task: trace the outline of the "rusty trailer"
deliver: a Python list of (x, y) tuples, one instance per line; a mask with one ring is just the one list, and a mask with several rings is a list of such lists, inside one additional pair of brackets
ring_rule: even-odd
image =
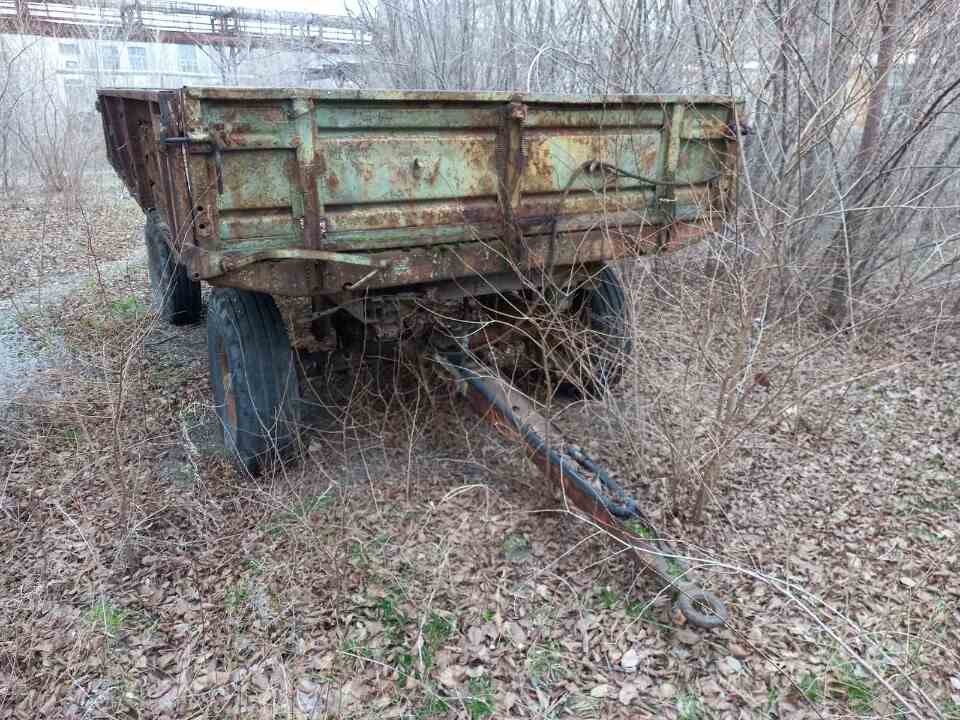
[[(297, 362), (275, 296), (310, 297), (309, 325), (318, 338), (345, 347), (370, 339), (429, 347), (437, 366), (450, 375), (475, 409), (506, 434), (522, 442), (568, 504), (632, 548), (677, 594), (680, 611), (694, 624), (709, 626), (724, 622), (723, 603), (693, 585), (687, 565), (601, 467), (553, 430), (535, 403), (485, 367), (477, 339), (477, 313), (488, 313), (482, 327), (502, 326), (497, 338), (524, 331), (516, 307), (533, 299), (583, 325), (593, 335), (577, 352), (586, 370), (577, 376), (582, 390), (603, 393), (616, 382), (630, 346), (625, 297), (612, 261), (675, 250), (723, 228), (735, 209), (743, 103), (727, 96), (571, 96), (470, 93), (187, 87), (177, 90), (104, 89), (97, 93), (109, 160), (145, 213), (147, 249), (156, 306), (165, 320), (179, 325), (201, 319), (201, 280), (214, 287), (206, 307), (211, 386), (226, 445), (242, 471), (254, 473), (292, 444), (297, 432), (300, 393)], [(485, 330), (482, 346), (495, 342)]]
[(98, 99), (110, 161), (144, 210), (162, 209), (176, 253), (195, 280), (283, 295), (336, 294), (362, 281), (364, 291), (441, 282), (461, 277), (511, 273), (516, 263), (542, 267), (553, 245), (556, 265), (584, 264), (678, 248), (722, 224), (736, 188), (738, 104), (729, 97), (659, 96), (572, 97), (511, 95), (504, 93), (442, 93), (186, 88), (174, 91), (100, 90)]

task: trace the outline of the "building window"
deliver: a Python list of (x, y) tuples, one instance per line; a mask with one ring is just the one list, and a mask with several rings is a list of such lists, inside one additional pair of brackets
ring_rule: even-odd
[(189, 73), (197, 73), (199, 69), (195, 47), (191, 45), (177, 45), (178, 57), (178, 65), (180, 72)]
[(99, 49), (101, 69), (107, 71), (114, 71), (119, 70), (119, 50), (117, 47), (105, 46)]
[(130, 69), (136, 71), (142, 71), (146, 70), (146, 48), (138, 46), (129, 46), (127, 49), (129, 65)]
[(63, 67), (67, 69), (76, 69), (80, 67), (80, 58), (79, 47), (77, 43), (60, 42), (59, 47), (60, 55), (63, 61)]

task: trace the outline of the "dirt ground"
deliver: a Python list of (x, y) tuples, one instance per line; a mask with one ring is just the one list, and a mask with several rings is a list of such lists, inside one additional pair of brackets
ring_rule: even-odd
[(142, 213), (121, 188), (114, 178), (85, 186), (80, 192), (51, 194), (40, 191), (16, 193), (0, 200), (0, 216), (4, 225), (0, 237), (0, 257), (4, 270), (0, 277), (0, 301), (18, 294), (23, 301), (30, 299), (30, 289), (42, 292), (51, 284), (78, 273), (95, 277), (97, 265), (124, 258), (140, 248), (137, 227)]
[[(50, 303), (6, 306), (20, 352), (19, 383), (8, 394), (0, 446), (0, 547), (5, 565), (0, 596), (0, 715), (21, 718), (207, 717), (336, 718), (721, 718), (960, 717), (960, 364), (960, 330), (955, 322), (919, 324), (910, 312), (896, 313), (857, 344), (800, 327), (791, 341), (818, 347), (817, 356), (788, 374), (775, 371), (749, 397), (748, 410), (776, 397), (777, 411), (747, 425), (720, 469), (699, 523), (673, 512), (675, 496), (690, 511), (676, 439), (700, 434), (663, 347), (639, 346), (637, 368), (611, 402), (559, 404), (556, 422), (608, 465), (692, 559), (700, 581), (730, 604), (730, 620), (722, 630), (702, 631), (678, 623), (666, 593), (606, 538), (547, 498), (524, 455), (478, 422), (440, 383), (427, 387), (399, 373), (384, 393), (382, 370), (336, 376), (340, 391), (305, 429), (297, 460), (256, 481), (238, 477), (218, 447), (206, 379), (205, 329), (164, 327), (150, 312), (147, 271), (136, 253), (138, 211), (127, 199), (56, 231), (78, 254), (56, 270), (63, 277), (133, 255), (98, 280), (95, 272)], [(53, 234), (24, 205), (0, 209), (26, 248)], [(1, 292), (15, 301), (32, 287), (5, 273)], [(662, 387), (653, 388), (638, 369), (664, 364)]]

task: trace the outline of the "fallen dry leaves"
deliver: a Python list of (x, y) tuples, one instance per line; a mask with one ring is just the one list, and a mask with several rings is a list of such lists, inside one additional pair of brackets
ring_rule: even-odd
[[(4, 225), (0, 237), (0, 262), (4, 270), (0, 275), (0, 300), (33, 289), (43, 289), (69, 275), (81, 273), (94, 277), (98, 264), (123, 258), (140, 249), (139, 225), (142, 213), (134, 202), (110, 176), (97, 185), (88, 185), (76, 193), (48, 193), (40, 191), (14, 194), (0, 199), (0, 216)], [(24, 301), (29, 301), (29, 294), (23, 294)]]
[[(399, 394), (376, 398), (364, 372), (358, 373), (349, 413), (340, 404), (306, 436), (300, 460), (259, 481), (239, 479), (215, 448), (206, 386), (204, 329), (151, 326), (144, 269), (112, 278), (106, 292), (78, 291), (31, 323), (61, 336), (68, 356), (44, 372), (7, 412), (7, 431), (0, 439), (0, 542), (4, 563), (0, 641), (0, 714), (16, 717), (377, 717), (810, 718), (894, 715), (901, 696), (919, 704), (918, 687), (930, 700), (921, 717), (956, 717), (960, 704), (960, 583), (956, 582), (960, 515), (956, 398), (960, 392), (957, 327), (932, 338), (891, 322), (870, 360), (891, 370), (790, 400), (811, 421), (834, 418), (822, 434), (782, 419), (750, 428), (728, 464), (700, 528), (673, 519), (669, 445), (625, 415), (586, 402), (557, 409), (567, 431), (591, 427), (591, 452), (605, 459), (696, 559), (700, 578), (731, 605), (730, 627), (709, 633), (673, 624), (667, 595), (590, 527), (557, 510), (522, 456), (442, 392), (403, 382)], [(849, 351), (839, 344), (825, 349), (809, 372), (851, 376)], [(626, 387), (622, 404), (637, 409), (648, 389)], [(869, 663), (879, 679), (853, 661), (852, 652)]]

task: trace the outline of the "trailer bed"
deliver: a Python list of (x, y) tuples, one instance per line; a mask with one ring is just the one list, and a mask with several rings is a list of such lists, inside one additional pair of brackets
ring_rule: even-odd
[(479, 93), (187, 87), (177, 90), (100, 89), (98, 99), (110, 161), (143, 209), (160, 209), (170, 226), (172, 247), (195, 280), (285, 295), (318, 295), (362, 287), (366, 291), (426, 284), (444, 286), (465, 277), (505, 278), (519, 270), (604, 262), (618, 257), (675, 249), (719, 227), (731, 213), (736, 185), (738, 127), (742, 106), (725, 96), (622, 96), (580, 97)]

